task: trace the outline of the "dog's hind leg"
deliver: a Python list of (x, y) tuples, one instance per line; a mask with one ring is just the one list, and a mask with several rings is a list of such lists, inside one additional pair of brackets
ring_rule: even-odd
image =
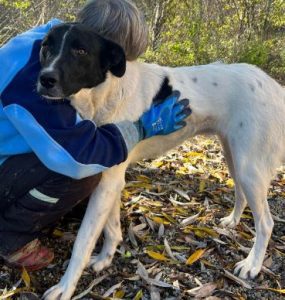
[(99, 272), (110, 265), (115, 254), (118, 244), (122, 242), (122, 237), (120, 217), (120, 205), (121, 201), (120, 200), (122, 194), (118, 193), (114, 206), (109, 216), (106, 224), (104, 228), (104, 242), (103, 247), (99, 255), (91, 257), (90, 261), (89, 266), (92, 267), (95, 272)]
[(261, 270), (266, 251), (272, 231), (274, 223), (272, 218), (267, 200), (267, 193), (270, 182), (271, 173), (263, 160), (257, 156), (254, 158), (244, 155), (243, 160), (239, 160), (239, 165), (235, 165), (236, 169), (236, 178), (240, 185), (250, 207), (254, 218), (256, 234), (256, 238), (253, 246), (247, 258), (237, 264), (234, 272), (244, 279), (248, 277), (254, 278)]
[(244, 194), (238, 180), (236, 180), (236, 173), (232, 156), (231, 150), (227, 140), (221, 138), (221, 142), (223, 147), (225, 159), (226, 159), (230, 174), (234, 180), (235, 184), (235, 203), (234, 208), (230, 215), (226, 217), (221, 219), (221, 225), (224, 227), (234, 228), (240, 221), (241, 216), (246, 206), (247, 202)]

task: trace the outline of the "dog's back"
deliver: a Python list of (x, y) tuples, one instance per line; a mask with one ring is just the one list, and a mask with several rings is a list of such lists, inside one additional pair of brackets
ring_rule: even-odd
[[(249, 138), (253, 143), (255, 139), (257, 149), (264, 149), (268, 147), (280, 155), (273, 159), (282, 160), (280, 156), (285, 147), (285, 98), (285, 91), (278, 83), (257, 67), (246, 64), (227, 64), (219, 63), (207, 65), (190, 67), (166, 68), (153, 65), (142, 64), (144, 77), (138, 80), (139, 85), (135, 87), (139, 105), (147, 98), (153, 97), (160, 84), (163, 78), (167, 77), (173, 90), (179, 90), (184, 98), (190, 98), (190, 104), (193, 112), (188, 121), (188, 125), (186, 130), (167, 137), (157, 137), (155, 143), (156, 147), (151, 146), (152, 141), (142, 142), (146, 144), (138, 153), (149, 153), (146, 157), (152, 157), (160, 154), (170, 149), (186, 139), (197, 134), (216, 134), (223, 138), (231, 136), (241, 143), (248, 143)], [(124, 114), (128, 119), (128, 112), (134, 112), (133, 102), (126, 101), (120, 110), (120, 118)], [(140, 89), (145, 86), (153, 93), (140, 99)], [(149, 73), (153, 69), (151, 80), (145, 74), (147, 69)], [(164, 75), (155, 76), (159, 72)], [(157, 85), (156, 91), (152, 85)], [(116, 121), (116, 115), (111, 121)], [(139, 158), (135, 155), (134, 161)]]

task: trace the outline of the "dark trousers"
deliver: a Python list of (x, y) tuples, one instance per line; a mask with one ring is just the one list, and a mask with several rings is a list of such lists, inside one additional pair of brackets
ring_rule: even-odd
[(83, 200), (90, 196), (94, 189), (98, 184), (101, 178), (101, 174), (79, 180), (76, 180), (63, 175), (58, 174), (45, 167), (34, 154), (24, 154), (11, 157), (0, 166), (0, 254), (5, 255), (13, 252), (40, 235), (42, 230), (52, 225), (68, 212), (76, 205)]

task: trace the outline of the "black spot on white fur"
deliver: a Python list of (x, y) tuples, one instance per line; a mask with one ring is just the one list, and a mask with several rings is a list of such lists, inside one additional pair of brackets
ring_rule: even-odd
[(173, 93), (173, 89), (171, 85), (169, 83), (169, 78), (167, 77), (165, 77), (161, 84), (160, 88), (156, 95), (153, 99), (153, 103), (156, 104), (163, 102), (163, 101)]
[(249, 84), (249, 86), (252, 92), (255, 92), (255, 88), (253, 84)]

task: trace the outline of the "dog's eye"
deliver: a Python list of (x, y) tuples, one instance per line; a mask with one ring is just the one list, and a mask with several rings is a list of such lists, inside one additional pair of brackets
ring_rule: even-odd
[(47, 57), (47, 56), (49, 53), (49, 48), (48, 44), (42, 44), (41, 47), (41, 52), (43, 56), (43, 57)]
[(85, 49), (81, 48), (77, 49), (73, 49), (72, 51), (75, 56), (86, 56), (88, 53)]
[(48, 52), (49, 48), (48, 44), (42, 44), (41, 47), (42, 52), (46, 54)]
[(42, 50), (46, 50), (48, 48), (48, 44), (44, 43), (41, 45)]

